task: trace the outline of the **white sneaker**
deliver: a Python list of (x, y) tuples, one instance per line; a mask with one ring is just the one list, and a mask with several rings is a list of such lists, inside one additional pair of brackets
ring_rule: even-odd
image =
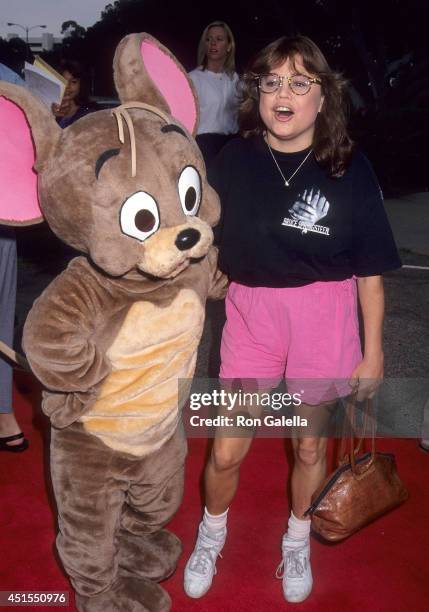
[(186, 565), (184, 573), (184, 589), (187, 595), (192, 598), (201, 598), (210, 588), (212, 583), (213, 577), (216, 572), (216, 560), (224, 545), (226, 537), (226, 529), (221, 530), (216, 535), (210, 534), (202, 521), (199, 526), (199, 530), (195, 548)]
[(302, 545), (291, 544), (285, 533), (282, 542), (282, 561), (278, 567), (276, 573), (276, 577), (282, 580), (283, 591), (286, 601), (295, 603), (304, 601), (311, 593), (313, 582), (310, 561), (310, 542), (308, 537)]

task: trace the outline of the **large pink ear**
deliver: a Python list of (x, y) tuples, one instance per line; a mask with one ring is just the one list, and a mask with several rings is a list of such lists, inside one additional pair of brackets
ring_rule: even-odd
[(148, 74), (168, 104), (172, 115), (177, 119), (192, 133), (197, 123), (198, 117), (198, 107), (195, 102), (195, 96), (190, 84), (190, 80), (187, 76), (182, 67), (179, 68), (178, 62), (168, 54), (152, 39), (143, 39), (141, 46), (141, 55)]
[(122, 102), (138, 101), (153, 105), (162, 110), (168, 112), (194, 134), (198, 124), (198, 106), (197, 97), (192, 82), (184, 69), (171, 52), (158, 41), (147, 33), (127, 35), (119, 44), (115, 54), (114, 65), (115, 84), (119, 95)]
[(44, 221), (39, 206), (37, 192), (37, 176), (33, 168), (35, 161), (35, 152), (30, 129), (23, 111), (14, 103), (0, 96), (0, 141), (1, 145), (0, 166), (0, 224), (11, 225), (30, 225)]

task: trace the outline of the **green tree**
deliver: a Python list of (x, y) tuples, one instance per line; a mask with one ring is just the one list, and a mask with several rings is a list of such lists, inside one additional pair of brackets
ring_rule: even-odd
[(61, 32), (64, 36), (64, 38), (83, 39), (86, 33), (86, 29), (78, 24), (75, 20), (69, 20), (62, 23)]

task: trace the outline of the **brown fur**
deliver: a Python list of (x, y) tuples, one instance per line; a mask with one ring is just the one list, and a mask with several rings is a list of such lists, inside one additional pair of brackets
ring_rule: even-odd
[[(175, 61), (167, 50), (147, 34), (128, 35), (119, 45), (115, 58), (115, 80), (122, 103), (130, 103), (128, 112), (137, 141), (134, 151), (127, 126), (121, 144), (115, 119), (107, 109), (86, 116), (61, 132), (48, 109), (23, 89), (2, 83), (0, 93), (23, 108), (32, 130), (36, 151), (40, 206), (51, 228), (65, 242), (83, 252), (44, 292), (34, 305), (25, 326), (24, 346), (33, 371), (45, 386), (43, 408), (52, 420), (52, 475), (59, 513), (58, 551), (77, 593), (79, 611), (162, 611), (170, 609), (169, 596), (152, 581), (163, 579), (174, 570), (181, 547), (176, 537), (162, 529), (178, 507), (182, 496), (185, 443), (179, 425), (180, 408), (177, 398), (177, 378), (192, 378), (204, 317), (206, 297), (223, 297), (226, 281), (216, 268), (217, 256), (211, 227), (219, 221), (219, 198), (207, 183), (203, 159), (190, 133), (171, 116), (180, 131), (162, 131), (166, 124), (162, 116), (131, 104), (142, 101), (168, 113), (171, 108), (156, 86), (156, 75), (149, 75), (139, 51), (144, 37)], [(197, 215), (191, 215), (179, 195), (178, 182), (185, 167), (192, 166), (192, 176), (201, 180), (201, 202)], [(136, 160), (136, 176), (131, 175), (131, 152)], [(159, 214), (158, 227), (150, 218)]]

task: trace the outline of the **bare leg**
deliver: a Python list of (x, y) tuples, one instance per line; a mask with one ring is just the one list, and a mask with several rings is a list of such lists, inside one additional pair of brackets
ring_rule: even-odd
[(295, 603), (303, 601), (309, 596), (312, 590), (313, 582), (310, 560), (310, 533), (311, 519), (303, 516), (310, 503), (311, 495), (325, 474), (325, 460), (326, 438), (310, 437), (293, 438), (293, 444), (295, 459), (292, 474), (292, 513), (289, 518), (287, 531), (282, 540), (282, 558), (283, 572), (282, 581), (283, 593), (286, 601)]
[(311, 436), (298, 431), (292, 441), (294, 453), (294, 463), (291, 480), (292, 496), (292, 510), (295, 516), (300, 519), (307, 519), (303, 515), (310, 505), (312, 495), (326, 476), (326, 460), (327, 438), (326, 428), (336, 403), (327, 402), (316, 406), (302, 405), (298, 410), (300, 416), (306, 418), (311, 427)]
[[(21, 432), (20, 426), (18, 424), (15, 417), (13, 412), (11, 413), (0, 413), (0, 438), (7, 437), (18, 434)], [(22, 439), (20, 440), (14, 440), (6, 443), (11, 446), (18, 445), (22, 444)]]
[(218, 515), (226, 511), (233, 499), (237, 490), (239, 481), (239, 473), (241, 464), (251, 446), (253, 437), (234, 438), (220, 437), (216, 437), (213, 446), (211, 454), (205, 472), (205, 481), (206, 507), (210, 514)]
[[(218, 428), (211, 454), (205, 470), (205, 496), (206, 510), (198, 529), (198, 535), (194, 550), (186, 565), (184, 575), (184, 588), (187, 595), (193, 598), (200, 598), (210, 589), (216, 570), (216, 560), (224, 546), (226, 535), (226, 516), (220, 516), (227, 510), (235, 495), (239, 481), (239, 472), (241, 464), (249, 449), (253, 438), (253, 431), (242, 429), (237, 430), (237, 437), (226, 437), (236, 432)], [(209, 521), (218, 521), (215, 526)]]
[(293, 466), (291, 483), (292, 493), (292, 511), (297, 518), (305, 520), (304, 513), (310, 505), (311, 501), (311, 496), (326, 476), (326, 456), (327, 438), (299, 438), (293, 440), (293, 444), (295, 461)]
[[(250, 448), (254, 434), (254, 430), (238, 427), (237, 432), (237, 437), (233, 437), (234, 430), (230, 428), (218, 428), (212, 450), (205, 472), (205, 497), (207, 510), (210, 514), (219, 515), (226, 511), (235, 496), (239, 483), (240, 467)], [(257, 418), (262, 412), (259, 399), (260, 394), (270, 392), (261, 390), (251, 394), (253, 399), (248, 404), (242, 405), (227, 413), (221, 409), (219, 413), (234, 418), (238, 414), (245, 414), (250, 417)]]

